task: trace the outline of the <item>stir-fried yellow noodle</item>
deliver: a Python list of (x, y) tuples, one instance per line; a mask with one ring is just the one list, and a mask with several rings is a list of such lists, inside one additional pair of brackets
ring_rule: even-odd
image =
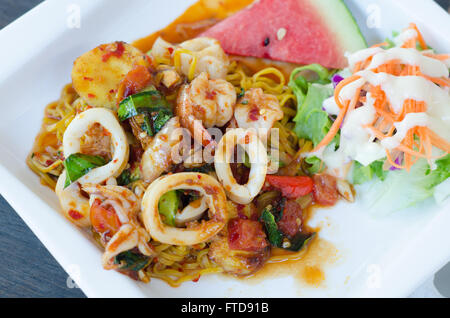
[(53, 190), (56, 185), (56, 179), (61, 174), (63, 169), (62, 164), (62, 142), (64, 133), (67, 127), (75, 116), (77, 112), (81, 112), (86, 107), (73, 88), (71, 84), (67, 84), (62, 90), (59, 100), (51, 103), (46, 107), (43, 120), (41, 131), (36, 138), (32, 153), (27, 157), (27, 163), (31, 169), (41, 177), (41, 183), (50, 186)]
[(146, 273), (151, 277), (159, 278), (165, 281), (171, 286), (176, 287), (184, 282), (198, 279), (202, 275), (213, 273), (221, 273), (223, 270), (211, 261), (207, 256), (209, 249), (205, 243), (202, 243), (195, 246), (176, 246), (167, 244), (155, 243), (154, 246), (157, 253), (156, 260), (153, 264), (146, 269)]

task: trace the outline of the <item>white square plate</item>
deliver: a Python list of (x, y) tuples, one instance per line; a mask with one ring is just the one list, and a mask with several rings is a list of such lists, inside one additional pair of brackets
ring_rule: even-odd
[[(197, 283), (189, 282), (176, 289), (156, 279), (149, 284), (138, 283), (114, 271), (103, 271), (100, 260), (101, 252), (88, 237), (58, 213), (58, 203), (54, 193), (40, 184), (38, 178), (26, 167), (25, 160), (40, 126), (45, 105), (58, 98), (60, 89), (70, 81), (70, 71), (75, 58), (99, 44), (117, 40), (132, 41), (166, 25), (183, 12), (194, 1), (178, 0), (165, 1), (147, 0), (51, 0), (43, 3), (0, 32), (0, 94), (1, 98), (0, 109), (0, 191), (59, 262), (71, 275), (86, 294), (91, 297), (241, 297), (354, 296), (406, 296), (450, 259), (450, 230), (450, 205), (439, 209), (430, 201), (418, 207), (377, 220), (361, 210), (358, 204), (339, 203), (335, 208), (317, 212), (312, 222), (322, 225), (321, 237), (333, 244), (337, 254), (325, 261), (325, 281), (317, 288), (302, 283), (291, 275), (277, 275), (254, 283), (216, 275), (204, 277)], [(382, 0), (374, 1), (348, 0), (347, 2), (369, 43), (376, 43), (391, 35), (391, 30), (400, 30), (413, 21), (417, 23), (429, 44), (439, 52), (450, 52), (450, 16), (430, 0)], [(70, 17), (78, 7), (81, 11), (81, 28), (69, 28)]]

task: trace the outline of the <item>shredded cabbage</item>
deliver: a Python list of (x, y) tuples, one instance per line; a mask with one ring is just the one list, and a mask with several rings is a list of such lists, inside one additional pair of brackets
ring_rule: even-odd
[(437, 202), (442, 204), (450, 195), (450, 182), (448, 181), (450, 176), (450, 154), (443, 158), (435, 161), (435, 170), (430, 170), (430, 167), (425, 159), (421, 159), (413, 165), (410, 171), (402, 170), (389, 171), (384, 181), (377, 180), (370, 184), (368, 188), (358, 192), (362, 203), (369, 211), (379, 214), (385, 214), (400, 210), (411, 206), (434, 196)]

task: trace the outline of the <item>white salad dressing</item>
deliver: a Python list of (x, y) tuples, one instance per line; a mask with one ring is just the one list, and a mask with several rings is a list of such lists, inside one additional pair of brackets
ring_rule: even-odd
[(384, 51), (382, 48), (378, 47), (372, 47), (374, 48), (369, 48), (363, 49), (354, 53), (346, 53), (345, 56), (347, 57), (349, 66), (350, 69), (353, 70), (355, 66), (358, 62), (362, 62), (366, 60), (368, 58), (376, 54)]
[(331, 172), (338, 177), (344, 177), (344, 172), (340, 168), (351, 161), (356, 160), (362, 164), (366, 165), (385, 156), (385, 149), (378, 143), (373, 142), (374, 137), (370, 130), (363, 126), (371, 123), (375, 117), (374, 101), (369, 92), (366, 97), (367, 99), (366, 103), (362, 106), (349, 113), (341, 129), (340, 146), (335, 152), (334, 148), (334, 144), (316, 153), (311, 153), (307, 155), (314, 155), (322, 159)]
[(335, 97), (333, 96), (330, 97), (324, 100), (323, 104), (323, 108), (328, 114), (333, 115), (338, 115), (340, 111), (340, 109), (336, 103), (335, 101)]
[(399, 47), (403, 46), (407, 41), (418, 36), (417, 32), (413, 29), (407, 29), (400, 33), (398, 36), (394, 37), (393, 42), (394, 40), (395, 45)]
[[(375, 73), (369, 70), (365, 70), (355, 73), (361, 78), (345, 86), (338, 95), (342, 101), (352, 99), (359, 88), (368, 83), (374, 86), (380, 86), (384, 92), (394, 112), (399, 113), (403, 110), (404, 102), (409, 99), (425, 102), (426, 106), (426, 112), (411, 113), (407, 114), (402, 121), (394, 123), (396, 130), (393, 136), (386, 138), (382, 141), (376, 140), (369, 128), (363, 127), (373, 122), (376, 113), (373, 105), (374, 100), (368, 92), (365, 103), (347, 114), (341, 127), (339, 147), (336, 151), (334, 143), (313, 153), (305, 154), (305, 156), (316, 156), (323, 160), (331, 173), (339, 177), (345, 177), (345, 166), (354, 159), (363, 165), (367, 165), (386, 156), (386, 151), (396, 148), (406, 136), (409, 129), (416, 127), (429, 127), (446, 141), (450, 142), (450, 97), (448, 89), (440, 87), (422, 76), (396, 76), (385, 73)], [(448, 63), (426, 56), (418, 50), (401, 48), (392, 48), (387, 50), (377, 47), (362, 50), (352, 54), (347, 54), (351, 70), (359, 61), (363, 61), (372, 56), (372, 61), (367, 69), (373, 69), (391, 60), (401, 60), (404, 64), (418, 66), (423, 74), (432, 77), (449, 77)], [(323, 107), (329, 114), (338, 115), (340, 111), (333, 96), (324, 101)], [(408, 29), (395, 38), (394, 42), (399, 45), (416, 36), (418, 32)]]
[(428, 115), (423, 112), (421, 113), (410, 113), (406, 115), (402, 121), (394, 123), (396, 129), (396, 133), (392, 137), (388, 137), (382, 140), (381, 143), (382, 146), (387, 149), (393, 149), (399, 146), (401, 142), (406, 136), (407, 132), (412, 128), (419, 126), (423, 127), (428, 125)]
[(372, 60), (367, 69), (374, 69), (390, 61), (395, 60), (399, 60), (403, 64), (418, 66), (422, 73), (431, 77), (448, 77), (449, 73), (448, 67), (442, 62), (438, 60), (424, 55), (420, 52), (415, 49), (405, 48), (399, 48), (395, 47), (390, 49), (382, 51), (373, 56)]

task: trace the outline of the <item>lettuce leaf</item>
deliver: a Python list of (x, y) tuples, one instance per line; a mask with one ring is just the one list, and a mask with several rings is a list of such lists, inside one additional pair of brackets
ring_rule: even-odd
[(361, 165), (359, 162), (355, 161), (353, 166), (352, 181), (353, 184), (362, 184), (373, 179), (374, 176), (377, 176), (382, 182), (386, 178), (388, 171), (384, 170), (383, 169), (384, 162), (380, 160), (377, 160), (366, 166)]
[(319, 173), (325, 170), (325, 165), (323, 161), (319, 158), (316, 156), (313, 156), (305, 158), (305, 162), (309, 165), (307, 168), (307, 170), (311, 175)]
[(360, 194), (363, 205), (371, 211), (380, 214), (385, 214), (403, 209), (409, 207), (425, 200), (433, 196), (438, 185), (443, 184), (443, 186), (439, 186), (439, 192), (438, 196), (441, 201), (446, 199), (450, 194), (449, 184), (446, 180), (450, 177), (450, 155), (435, 161), (436, 168), (432, 170), (425, 159), (420, 159), (414, 164), (409, 172), (405, 170), (397, 170), (388, 172), (384, 181), (379, 180), (372, 183), (367, 189), (356, 191)]
[[(292, 89), (297, 99), (297, 114), (293, 120), (295, 123), (294, 131), (299, 138), (303, 138), (311, 140), (315, 147), (325, 136), (331, 127), (332, 122), (327, 113), (322, 107), (324, 100), (332, 95), (334, 90), (329, 80), (331, 73), (325, 68), (317, 64), (309, 65), (297, 68), (291, 73), (289, 85)], [(307, 80), (305, 71), (313, 72), (317, 74), (316, 78), (312, 80)]]

